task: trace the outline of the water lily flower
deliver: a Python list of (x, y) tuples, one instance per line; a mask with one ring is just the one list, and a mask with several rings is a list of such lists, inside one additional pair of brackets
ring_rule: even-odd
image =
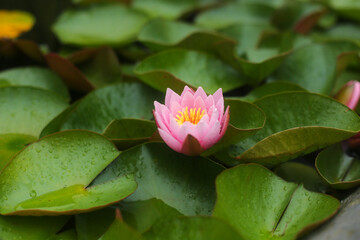
[[(349, 81), (348, 83), (344, 85), (336, 95), (335, 98), (342, 103), (347, 106), (351, 109), (354, 110), (358, 107), (360, 98), (360, 82), (356, 81)], [(351, 148), (356, 148), (360, 146), (360, 133), (359, 133), (347, 140), (347, 145)]]
[(160, 136), (169, 147), (178, 152), (191, 156), (198, 155), (215, 144), (222, 138), (226, 131), (229, 121), (229, 105), (224, 114), (224, 100), (221, 87), (212, 95), (207, 95), (200, 86), (195, 92), (186, 85), (180, 96), (169, 88), (167, 90), (165, 100), (165, 106), (156, 101), (154, 102), (155, 108), (153, 112)]

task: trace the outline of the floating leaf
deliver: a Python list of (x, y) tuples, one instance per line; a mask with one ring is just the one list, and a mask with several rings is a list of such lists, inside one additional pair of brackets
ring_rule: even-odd
[(117, 204), (120, 208), (125, 222), (129, 223), (128, 224), (139, 232), (143, 232), (147, 230), (155, 223), (162, 219), (168, 219), (181, 216), (183, 215), (177, 211), (177, 210), (167, 205), (162, 201), (158, 199), (153, 198), (148, 200), (142, 201), (137, 201), (129, 202), (123, 201)]
[(319, 173), (333, 188), (340, 189), (346, 189), (354, 187), (360, 184), (360, 159), (356, 157), (352, 157), (346, 154), (342, 148), (341, 144), (336, 144), (324, 150), (317, 156), (316, 160), (315, 165)]
[(358, 21), (359, 23), (360, 19), (360, 15), (359, 17), (360, 9), (360, 3), (356, 0), (344, 0), (340, 1), (334, 0), (328, 0), (327, 2), (331, 8), (335, 10), (339, 13), (344, 16)]
[(230, 147), (230, 154), (242, 162), (254, 162), (267, 165), (275, 165), (335, 143), (348, 138), (360, 131), (360, 119), (357, 114), (335, 100), (321, 95), (305, 92), (285, 92), (267, 96), (254, 102), (258, 106), (266, 113), (266, 121), (265, 126), (254, 135)]
[(60, 77), (50, 70), (45, 68), (37, 67), (22, 67), (20, 68), (15, 68), (0, 72), (0, 81), (5, 81), (8, 83), (7, 86), (29, 86), (43, 89), (52, 91), (58, 94), (64, 98), (69, 101), (70, 97), (67, 89)]
[(237, 2), (233, 3), (229, 3), (221, 7), (211, 9), (202, 13), (198, 15), (195, 21), (197, 25), (205, 27), (210, 28), (218, 29), (227, 27), (232, 25), (241, 23), (244, 24), (264, 24), (268, 23), (272, 14), (274, 10), (273, 8), (262, 4), (250, 2)]
[[(284, 81), (289, 81), (297, 84), (310, 91), (325, 94), (330, 94), (331, 91), (334, 84), (336, 64), (337, 56), (343, 52), (347, 51), (356, 50), (359, 48), (352, 43), (330, 42), (332, 43), (320, 44), (311, 44), (296, 50), (292, 54), (287, 57), (282, 65), (274, 74), (274, 79)], [(316, 65), (316, 69), (312, 67)]]
[(284, 239), (288, 240), (297, 238), (297, 236), (315, 227), (333, 215), (337, 210), (339, 206), (339, 201), (332, 197), (322, 194), (307, 191), (303, 187), (293, 183), (288, 183), (278, 177), (269, 170), (259, 165), (253, 164), (241, 165), (225, 171), (217, 177), (216, 181), (217, 195), (217, 201), (214, 210), (214, 215), (223, 219), (230, 223), (246, 240), (271, 239)]
[(55, 23), (53, 29), (56, 34), (60, 39), (60, 41), (66, 44), (72, 44), (84, 46), (105, 45), (123, 45), (135, 40), (136, 35), (147, 21), (147, 17), (143, 14), (139, 12), (120, 4), (100, 4), (96, 5), (92, 5), (82, 10), (69, 10), (63, 13)]
[(296, 183), (303, 184), (306, 189), (312, 191), (325, 193), (329, 189), (329, 185), (323, 180), (313, 167), (308, 166), (300, 163), (294, 162), (287, 162), (277, 166), (274, 171), (277, 175), (287, 181)]
[(22, 11), (12, 11), (0, 10), (0, 38), (17, 38), (21, 33), (29, 31), (32, 27), (35, 21), (34, 17), (29, 13)]
[(101, 133), (105, 130), (106, 126), (114, 119), (128, 118), (149, 119), (153, 117), (152, 111), (154, 107), (154, 100), (160, 99), (160, 93), (141, 83), (119, 83), (105, 87), (104, 87), (90, 93), (76, 104), (72, 109), (65, 113), (64, 120), (63, 118), (55, 120), (60, 130), (73, 129), (86, 129)]
[(223, 169), (223, 167), (207, 159), (200, 157), (189, 157), (175, 152), (162, 143), (147, 143), (122, 152), (115, 162), (114, 162), (95, 180), (94, 184), (101, 184), (102, 182), (128, 174), (134, 174), (139, 187), (136, 192), (126, 199), (126, 202), (130, 202), (155, 198), (162, 200), (164, 203), (174, 208), (181, 213), (186, 215), (203, 214), (208, 215), (211, 213), (215, 199), (215, 194), (213, 182), (215, 178)]
[(181, 92), (185, 85), (195, 88), (202, 86), (206, 92), (214, 93), (220, 86), (224, 92), (237, 88), (245, 84), (245, 79), (234, 70), (213, 56), (205, 53), (194, 51), (179, 49), (170, 50), (153, 55), (140, 63), (135, 70), (136, 75), (147, 84), (158, 90), (165, 91), (168, 87), (177, 92)]
[(109, 228), (99, 239), (100, 240), (110, 240), (117, 239), (136, 240), (141, 240), (143, 239), (141, 235), (134, 230), (125, 223), (123, 221), (119, 210), (117, 208), (117, 211), (116, 216), (114, 221)]
[(24, 134), (38, 137), (41, 131), (51, 120), (68, 106), (64, 99), (50, 92), (45, 90), (27, 87), (8, 87), (4, 88), (0, 88), (0, 113), (1, 111), (0, 120), (0, 134), (13, 133)]
[(182, 239), (193, 240), (216, 240), (220, 239), (227, 240), (244, 240), (244, 238), (240, 237), (239, 233), (227, 223), (218, 218), (210, 217), (185, 217), (169, 220), (163, 220), (156, 223), (154, 225), (149, 231), (144, 234), (144, 238), (147, 240), (178, 240)]
[(56, 235), (46, 240), (78, 240), (76, 231), (73, 229), (69, 229), (71, 230), (67, 230)]
[(113, 120), (106, 128), (103, 135), (111, 139), (112, 143), (113, 141), (118, 148), (118, 149), (123, 150), (150, 140), (150, 137), (158, 130), (154, 121), (143, 120), (137, 119), (120, 119), (118, 120)]
[(166, 19), (176, 19), (180, 17), (185, 14), (200, 8), (204, 8), (211, 5), (215, 4), (217, 0), (187, 0), (183, 1), (163, 0), (133, 0), (132, 7), (144, 12), (151, 17), (154, 18), (158, 17)]
[(47, 239), (51, 237), (57, 233), (65, 224), (68, 220), (70, 218), (66, 216), (52, 217), (31, 217), (9, 216), (0, 216), (0, 238), (5, 240), (32, 240)]
[(0, 176), (0, 213), (8, 215), (49, 215), (70, 214), (91, 211), (121, 200), (131, 194), (136, 188), (136, 183), (131, 175), (105, 181), (102, 185), (90, 184), (105, 167), (117, 157), (119, 153), (113, 144), (101, 135), (85, 131), (67, 131), (48, 136), (32, 144), (16, 155), (3, 171)]

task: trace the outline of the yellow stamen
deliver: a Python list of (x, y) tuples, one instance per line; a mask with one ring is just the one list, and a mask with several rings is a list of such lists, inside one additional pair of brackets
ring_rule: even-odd
[(178, 111), (179, 114), (178, 115), (177, 114), (175, 119), (179, 125), (181, 125), (185, 122), (187, 121), (195, 125), (199, 124), (198, 123), (205, 114), (206, 110), (201, 110), (201, 108), (190, 108), (190, 112), (188, 109), (188, 107), (184, 107), (186, 108), (181, 111)]

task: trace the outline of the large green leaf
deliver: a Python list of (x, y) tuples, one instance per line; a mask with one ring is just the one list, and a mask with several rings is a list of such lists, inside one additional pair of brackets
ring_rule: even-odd
[(216, 0), (184, 0), (180, 1), (168, 0), (133, 0), (132, 6), (136, 9), (144, 12), (151, 17), (154, 18), (158, 17), (166, 19), (174, 19), (178, 18), (187, 13), (195, 10), (201, 8), (211, 5), (217, 2)]
[(335, 0), (329, 0), (325, 1), (329, 4), (329, 6), (335, 10), (342, 15), (358, 21), (359, 23), (360, 19), (360, 14), (359, 16), (360, 10), (360, 2), (356, 0), (343, 0), (339, 1)]
[(94, 178), (109, 164), (117, 157), (119, 153), (113, 144), (101, 135), (86, 131), (65, 131), (43, 138), (37, 142), (30, 145), (14, 157), (10, 163), (2, 172), (0, 176), (0, 213), (14, 215), (53, 215), (86, 212), (118, 201), (126, 197), (136, 189), (136, 183), (131, 175), (112, 179), (100, 185), (91, 184)]
[(167, 205), (162, 201), (158, 199), (153, 198), (148, 200), (141, 201), (137, 201), (129, 202), (123, 201), (118, 204), (125, 222), (135, 229), (139, 232), (143, 232), (147, 230), (155, 223), (162, 219), (167, 219), (182, 216), (177, 210)]
[(186, 84), (194, 88), (201, 86), (203, 87), (205, 91), (212, 93), (221, 87), (224, 92), (237, 88), (245, 84), (244, 78), (233, 69), (222, 62), (218, 59), (211, 55), (200, 52), (180, 49), (173, 50), (170, 50), (153, 55), (140, 63), (134, 70), (138, 77), (151, 86), (156, 89), (163, 91), (168, 87), (177, 92), (181, 92)]
[(124, 45), (134, 40), (138, 32), (148, 19), (145, 15), (140, 12), (136, 11), (121, 4), (99, 4), (97, 5), (92, 5), (86, 8), (79, 10), (69, 10), (63, 13), (55, 23), (53, 29), (56, 34), (60, 39), (61, 42), (68, 44), (72, 44), (84, 46), (103, 45)]
[(0, 172), (7, 164), (14, 155), (28, 144), (37, 140), (37, 138), (33, 136), (29, 135), (17, 134), (3, 134), (1, 135), (0, 136)]
[(258, 131), (264, 126), (265, 122), (265, 116), (264, 112), (255, 105), (245, 102), (239, 100), (231, 99), (225, 99), (224, 105), (230, 107), (230, 117), (228, 129), (227, 129), (225, 134), (221, 140), (208, 150), (201, 154), (204, 156), (209, 155), (232, 144), (234, 144), (254, 134)]
[(127, 118), (150, 119), (153, 117), (152, 110), (154, 107), (153, 103), (155, 99), (160, 99), (161, 93), (152, 89), (141, 83), (119, 83), (96, 90), (90, 93), (74, 106), (74, 108), (66, 112), (64, 118), (66, 119), (57, 119), (61, 125), (60, 130), (71, 129), (86, 129), (101, 133), (102, 133), (108, 124), (115, 119)]
[(236, 2), (234, 3), (229, 3), (221, 7), (208, 10), (198, 15), (196, 19), (196, 24), (203, 27), (220, 29), (236, 24), (240, 23), (245, 24), (261, 24), (268, 23), (272, 14), (274, 10), (272, 7), (257, 3), (247, 2)]
[(113, 222), (106, 232), (98, 239), (101, 240), (112, 240), (117, 239), (136, 240), (141, 240), (143, 239), (141, 235), (130, 227), (125, 223), (124, 223), (119, 210), (117, 209), (115, 220)]
[(119, 120), (114, 120), (108, 125), (104, 131), (103, 135), (111, 139), (112, 143), (113, 141), (118, 148), (118, 149), (123, 150), (150, 140), (150, 137), (158, 130), (154, 121), (143, 120), (137, 119), (117, 119)]
[(294, 239), (300, 234), (312, 229), (331, 216), (336, 212), (340, 204), (338, 200), (332, 197), (322, 194), (307, 191), (300, 185), (286, 182), (267, 169), (259, 165), (253, 164), (241, 165), (225, 171), (217, 177), (216, 181), (217, 195), (217, 201), (214, 210), (214, 215), (228, 221), (231, 225), (237, 229), (244, 238), (248, 240), (271, 239), (287, 240)]
[(341, 144), (336, 144), (324, 150), (317, 156), (316, 160), (315, 165), (319, 173), (333, 188), (342, 189), (346, 189), (354, 187), (360, 184), (360, 161), (358, 157), (353, 157), (346, 154)]
[(316, 32), (311, 35), (312, 38), (319, 41), (337, 40), (342, 41), (352, 41), (360, 45), (360, 30), (356, 24), (345, 23), (343, 24), (338, 24), (336, 25), (324, 32)]
[(313, 151), (343, 140), (348, 138), (360, 131), (360, 119), (357, 114), (335, 100), (321, 95), (305, 92), (285, 92), (267, 96), (254, 102), (258, 106), (266, 113), (266, 121), (265, 126), (254, 135), (230, 147), (230, 154), (242, 162), (254, 162), (267, 165), (271, 165), (278, 164)]
[(105, 181), (127, 174), (134, 174), (138, 185), (137, 191), (125, 200), (129, 202), (143, 200), (154, 198), (160, 199), (166, 204), (187, 215), (203, 214), (210, 215), (215, 200), (214, 178), (225, 168), (207, 159), (200, 157), (189, 157), (172, 151), (169, 147), (162, 143), (148, 143), (123, 152), (120, 155), (93, 183), (100, 184)]
[(149, 231), (144, 234), (144, 238), (148, 240), (214, 240), (222, 239), (223, 240), (244, 240), (244, 238), (240, 237), (239, 233), (227, 223), (218, 218), (210, 217), (184, 217), (175, 219), (158, 221)]
[(50, 70), (45, 68), (37, 67), (22, 67), (20, 68), (15, 68), (0, 72), (0, 81), (6, 81), (8, 86), (29, 86), (43, 89), (52, 91), (62, 96), (68, 101), (70, 97), (67, 89), (60, 77)]
[(70, 218), (66, 216), (52, 217), (31, 217), (9, 216), (0, 216), (0, 239), (7, 240), (32, 240), (47, 239), (55, 235), (65, 224), (68, 220)]
[[(337, 56), (346, 51), (357, 50), (359, 47), (351, 43), (337, 42), (330, 42), (332, 43), (320, 44), (313, 44), (307, 45), (295, 51), (285, 59), (284, 63), (280, 67), (274, 74), (273, 78), (277, 80), (293, 82), (310, 91), (325, 94), (330, 94), (334, 83), (336, 70)], [(312, 67), (316, 65), (316, 68)]]
[(30, 135), (36, 137), (38, 137), (42, 129), (57, 115), (65, 109), (68, 105), (63, 98), (49, 91), (45, 90), (28, 87), (7, 87), (5, 88), (0, 88), (0, 134), (14, 133)]

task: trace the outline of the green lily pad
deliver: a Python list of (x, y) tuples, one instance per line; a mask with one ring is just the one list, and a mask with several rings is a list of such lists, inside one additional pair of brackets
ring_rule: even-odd
[(344, 0), (340, 1), (334, 0), (328, 0), (327, 2), (329, 6), (337, 12), (344, 16), (358, 21), (359, 23), (360, 19), (360, 14), (359, 16), (360, 10), (360, 3), (356, 0)]
[(237, 88), (245, 84), (244, 78), (233, 69), (222, 62), (218, 59), (211, 55), (201, 52), (179, 49), (175, 49), (159, 53), (151, 56), (140, 63), (134, 71), (139, 78), (147, 84), (158, 90), (165, 91), (168, 87), (177, 92), (181, 92), (185, 85), (195, 88), (202, 86), (205, 91), (213, 93), (219, 88), (221, 87), (224, 92)]
[(214, 178), (224, 169), (222, 166), (202, 157), (189, 157), (175, 152), (163, 143), (146, 143), (121, 153), (119, 157), (96, 179), (94, 183), (98, 184), (123, 175), (134, 174), (138, 185), (138, 190), (124, 201), (129, 202), (145, 200), (155, 198), (160, 199), (166, 204), (174, 208), (181, 213), (187, 215), (193, 215), (197, 214), (208, 215), (211, 213), (215, 200)]
[(0, 134), (5, 134), (9, 133), (16, 134), (23, 134), (38, 137), (42, 129), (57, 115), (65, 109), (68, 105), (63, 98), (49, 91), (45, 90), (28, 87), (7, 87), (5, 88), (0, 88), (0, 113), (1, 111), (0, 120)]
[(237, 2), (233, 3), (229, 3), (221, 7), (211, 9), (202, 13), (198, 15), (195, 21), (197, 25), (208, 28), (212, 28), (217, 29), (224, 28), (232, 25), (241, 23), (246, 24), (264, 24), (269, 23), (270, 18), (274, 10), (272, 7), (263, 4), (251, 2)]
[(221, 140), (208, 150), (201, 154), (204, 156), (210, 155), (232, 144), (234, 144), (254, 134), (258, 131), (264, 126), (265, 122), (265, 115), (263, 111), (255, 105), (243, 101), (230, 99), (226, 99), (223, 106), (230, 106), (230, 117), (228, 129), (227, 129), (225, 134)]
[(310, 191), (320, 192), (325, 193), (329, 189), (329, 185), (321, 177), (314, 168), (300, 163), (294, 162), (287, 162), (277, 166), (274, 171), (278, 176), (289, 182), (293, 182), (303, 184), (306, 189)]
[(108, 207), (97, 211), (79, 214), (75, 216), (76, 230), (78, 234), (78, 240), (98, 240), (110, 226), (113, 222), (115, 218), (115, 209), (111, 207)]
[(239, 99), (252, 102), (263, 97), (274, 94), (282, 92), (293, 91), (306, 91), (305, 89), (296, 84), (289, 82), (284, 82), (279, 81), (275, 82), (271, 82), (260, 86), (256, 88), (247, 95)]
[(352, 41), (357, 44), (360, 45), (360, 30), (356, 24), (345, 23), (343, 24), (338, 24), (336, 25), (324, 32), (316, 32), (311, 35), (312, 38), (318, 41), (327, 41), (331, 40), (346, 41)]
[(333, 188), (340, 189), (346, 189), (354, 187), (360, 184), (360, 159), (357, 157), (352, 157), (346, 154), (343, 149), (340, 143), (329, 147), (324, 150), (317, 156), (315, 164), (316, 168), (319, 173)]
[(167, 219), (182, 216), (177, 210), (169, 206), (162, 201), (158, 199), (153, 198), (148, 200), (140, 201), (129, 202), (123, 201), (117, 204), (121, 211), (124, 221), (132, 227), (137, 231), (141, 233), (147, 230), (155, 223), (162, 219)]
[(46, 240), (78, 240), (76, 231), (74, 229), (70, 229), (55, 235), (56, 236), (51, 237), (48, 239)]
[(217, 47), (220, 42), (229, 42), (233, 43), (234, 40), (224, 35), (193, 25), (183, 22), (177, 21), (173, 21), (161, 19), (154, 19), (144, 26), (144, 27), (139, 34), (138, 39), (152, 49), (157, 50), (157, 51), (175, 47), (180, 48), (196, 50), (208, 52), (215, 53)]
[(58, 94), (63, 97), (69, 102), (70, 97), (67, 89), (60, 77), (50, 70), (45, 68), (37, 67), (22, 67), (20, 68), (15, 68), (0, 72), (0, 79), (8, 81), (8, 86), (29, 86), (43, 89), (52, 91)]
[(120, 119), (118, 120), (113, 120), (106, 128), (103, 135), (109, 138), (119, 148), (117, 149), (123, 150), (145, 142), (150, 140), (150, 137), (158, 130), (154, 121), (143, 120), (137, 119)]
[(22, 149), (28, 144), (37, 140), (37, 138), (33, 136), (29, 135), (17, 134), (4, 134), (0, 135), (0, 172), (8, 163), (13, 156)]
[(266, 121), (265, 126), (254, 135), (234, 145), (230, 146), (230, 155), (235, 157), (238, 161), (245, 162), (254, 162), (267, 165), (275, 165), (296, 157), (330, 145), (348, 138), (360, 131), (360, 119), (357, 114), (335, 100), (321, 95), (305, 92), (285, 92), (264, 97), (254, 102), (258, 106), (266, 113)]
[(200, 8), (204, 8), (211, 5), (212, 5), (218, 2), (215, 0), (186, 0), (182, 1), (164, 0), (133, 0), (132, 7), (147, 14), (148, 15), (153, 18), (157, 17), (167, 19), (176, 19), (187, 13), (194, 11)]
[(136, 240), (141, 240), (143, 239), (141, 235), (130, 227), (125, 223), (124, 223), (119, 210), (117, 208), (116, 216), (114, 221), (109, 228), (99, 239), (100, 240), (110, 240), (117, 239)]
[(54, 130), (79, 129), (86, 129), (101, 133), (105, 130), (106, 126), (114, 119), (128, 118), (149, 119), (153, 118), (152, 111), (154, 107), (153, 103), (155, 99), (160, 99), (161, 93), (141, 83), (118, 83), (101, 88), (90, 93), (82, 99), (73, 107), (64, 113), (64, 115), (55, 120), (55, 125)]
[(322, 194), (306, 191), (303, 187), (293, 183), (288, 183), (278, 177), (269, 170), (259, 165), (253, 164), (241, 165), (225, 171), (217, 177), (216, 181), (217, 195), (217, 201), (214, 210), (214, 215), (225, 220), (233, 226), (246, 240), (271, 239), (278, 239), (285, 240), (295, 239), (300, 235), (314, 228), (322, 222), (334, 215), (340, 204), (338, 200), (330, 196)]
[(70, 10), (63, 12), (53, 26), (53, 30), (62, 42), (66, 44), (71, 44), (83, 46), (106, 45), (113, 45), (117, 46), (129, 43), (135, 39), (136, 35), (147, 21), (148, 19), (144, 14), (121, 4), (99, 4), (97, 5), (93, 5), (81, 10)]
[[(337, 60), (337, 56), (344, 52), (354, 50), (358, 50), (358, 46), (351, 43), (339, 42), (331, 42), (324, 44), (310, 44), (296, 50), (290, 55), (287, 57), (282, 65), (274, 74), (273, 78), (277, 80), (293, 82), (310, 91), (325, 94), (330, 94), (335, 81), (335, 71)], [(312, 67), (316, 65), (316, 69)]]
[(184, 240), (182, 239), (191, 240), (216, 240), (220, 239), (227, 240), (244, 240), (244, 238), (240, 237), (239, 233), (227, 223), (218, 218), (210, 217), (183, 217), (170, 220), (166, 220), (158, 221), (149, 231), (144, 234), (144, 238), (147, 240)]
[(0, 216), (0, 238), (5, 240), (32, 240), (47, 239), (51, 237), (57, 233), (65, 224), (69, 220), (69, 216), (49, 217), (36, 217), (4, 216)]
[(121, 200), (131, 194), (136, 188), (136, 183), (131, 175), (113, 179), (100, 185), (90, 184), (103, 169), (117, 157), (119, 153), (113, 144), (101, 135), (86, 131), (65, 131), (48, 136), (30, 145), (14, 157), (4, 170), (0, 176), (0, 213), (6, 215), (49, 215), (70, 214), (91, 211)]

